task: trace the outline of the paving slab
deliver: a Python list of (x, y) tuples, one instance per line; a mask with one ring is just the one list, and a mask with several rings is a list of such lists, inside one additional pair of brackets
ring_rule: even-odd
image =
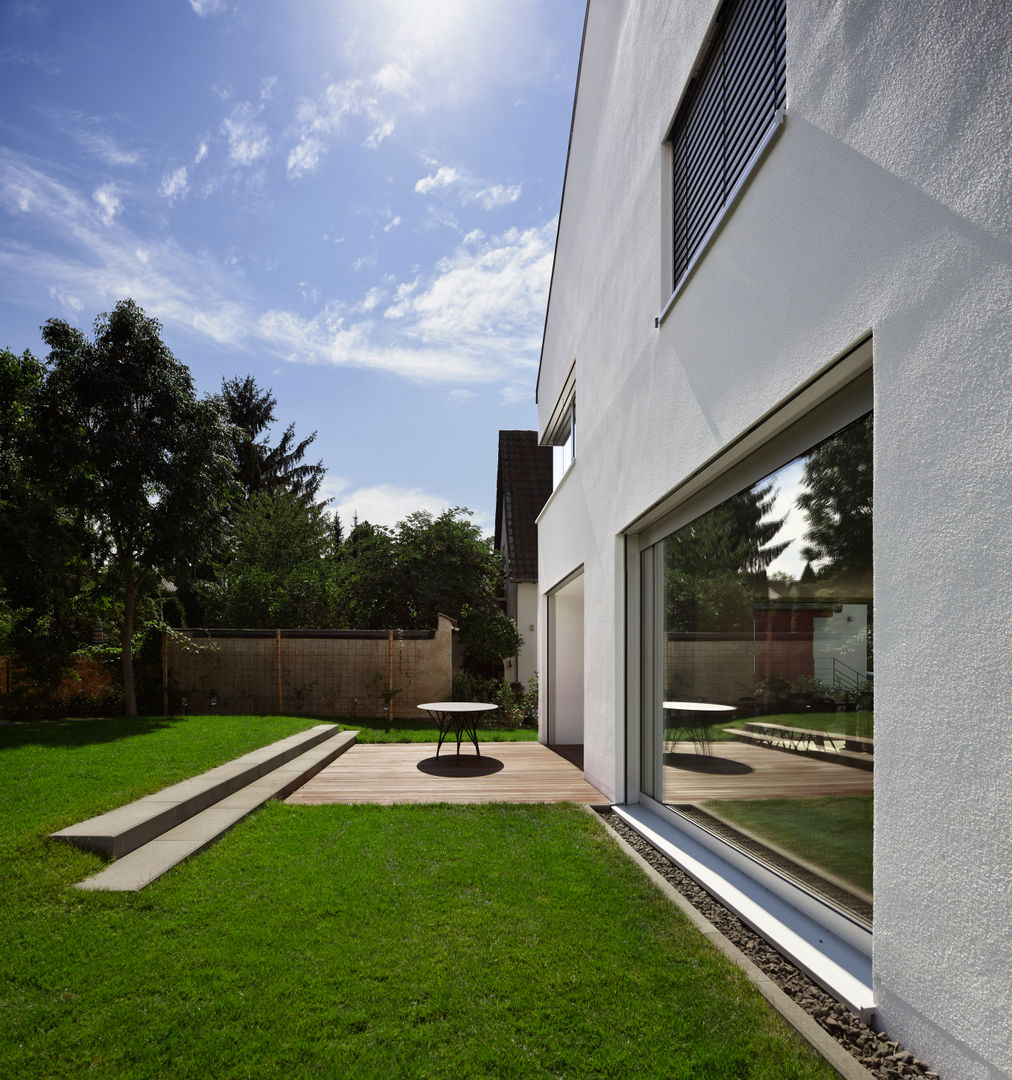
[(311, 751), (343, 734), (332, 724), (322, 724), (258, 749), (197, 776), (171, 785), (159, 792), (54, 833), (53, 837), (114, 858), (120, 858), (179, 824), (304, 753)]
[[(334, 732), (323, 742), (319, 741), (294, 759), (288, 760), (270, 772), (257, 776), (239, 790), (230, 793), (216, 803), (166, 827), (164, 831), (118, 858), (105, 868), (76, 886), (84, 890), (137, 891), (156, 879), (177, 864), (207, 848), (235, 824), (271, 798), (282, 798), (304, 783), (354, 744), (358, 732), (337, 732), (327, 725)], [(148, 796), (143, 802), (149, 810), (156, 800)]]

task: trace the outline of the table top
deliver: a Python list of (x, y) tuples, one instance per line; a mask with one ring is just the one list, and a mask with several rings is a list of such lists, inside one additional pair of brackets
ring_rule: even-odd
[(735, 711), (737, 707), (722, 704), (699, 702), (673, 701), (663, 701), (661, 706), (665, 709), (693, 712), (718, 712)]
[(418, 709), (434, 712), (477, 712), (494, 710), (500, 707), (495, 704), (476, 702), (463, 702), (446, 701), (425, 703), (417, 705)]

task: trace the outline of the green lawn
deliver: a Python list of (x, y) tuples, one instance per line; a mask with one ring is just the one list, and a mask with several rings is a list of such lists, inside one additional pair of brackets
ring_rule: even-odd
[(799, 798), (744, 800), (710, 800), (701, 804), (706, 810), (767, 840), (869, 893), (872, 889), (872, 795), (851, 795)]
[(713, 726), (710, 730), (711, 741), (726, 741), (734, 739), (731, 729), (743, 729), (748, 722), (758, 722), (842, 734), (849, 734), (867, 738), (874, 737), (872, 711), (856, 712), (820, 712), (788, 713), (747, 717), (736, 720), (729, 724), (719, 726)]
[[(350, 718), (341, 718), (339, 725), (343, 730), (359, 730), (358, 741), (363, 743), (406, 742), (437, 742), (439, 736), (438, 729), (431, 719), (419, 712), (418, 717), (395, 718), (391, 721), (371, 719), (360, 721)], [(477, 729), (479, 742), (536, 741), (538, 737), (538, 730), (530, 728), (509, 729), (493, 725), (483, 725), (479, 724)]]
[(48, 839), (47, 833), (299, 728), (306, 720), (217, 717), (0, 726), (0, 862), (4, 902), (0, 909), (0, 1072), (16, 1077), (205, 1078), (639, 1077), (749, 1080), (832, 1077), (835, 1073), (784, 1025), (739, 971), (723, 959), (618, 851), (596, 821), (574, 806), (265, 806), (205, 852), (136, 894), (84, 893), (69, 887), (101, 866), (98, 857)]

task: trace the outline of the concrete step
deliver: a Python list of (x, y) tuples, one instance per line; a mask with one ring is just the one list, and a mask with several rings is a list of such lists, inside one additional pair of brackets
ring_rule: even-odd
[(116, 858), (123, 856), (323, 742), (333, 738), (340, 733), (336, 725), (322, 724), (260, 748), (198, 776), (173, 785), (161, 791), (54, 833), (52, 837)]
[(284, 798), (348, 749), (357, 739), (357, 731), (340, 732), (329, 724), (333, 733), (329, 738), (319, 741), (294, 759), (289, 760), (211, 805), (117, 859), (101, 871), (75, 886), (83, 890), (138, 891), (185, 859), (207, 848), (232, 826), (271, 798)]
[(794, 753), (837, 764), (841, 764), (858, 768), (868, 771), (874, 771), (874, 756), (868, 753), (843, 750), (835, 750), (817, 746), (814, 742), (805, 742), (795, 745), (787, 745), (771, 741), (770, 735), (746, 730), (729, 729), (734, 738), (740, 741), (768, 747), (788, 753)]
[(861, 736), (774, 724), (758, 721), (750, 721), (745, 724), (745, 730), (768, 735), (785, 742), (802, 741), (813, 742), (817, 745), (830, 744), (834, 750), (838, 747), (857, 752), (874, 753), (874, 739)]

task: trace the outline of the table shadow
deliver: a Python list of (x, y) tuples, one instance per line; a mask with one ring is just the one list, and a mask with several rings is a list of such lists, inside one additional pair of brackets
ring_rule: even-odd
[(689, 752), (666, 752), (663, 756), (664, 765), (687, 771), (726, 775), (743, 774), (751, 773), (755, 770), (749, 765), (730, 759), (716, 756), (700, 755)]
[(474, 777), (490, 775), (502, 770), (504, 765), (501, 760), (483, 755), (479, 758), (474, 755), (462, 754), (458, 760), (455, 753), (450, 753), (424, 759), (418, 763), (417, 769), (429, 775), (451, 778), (456, 777)]

